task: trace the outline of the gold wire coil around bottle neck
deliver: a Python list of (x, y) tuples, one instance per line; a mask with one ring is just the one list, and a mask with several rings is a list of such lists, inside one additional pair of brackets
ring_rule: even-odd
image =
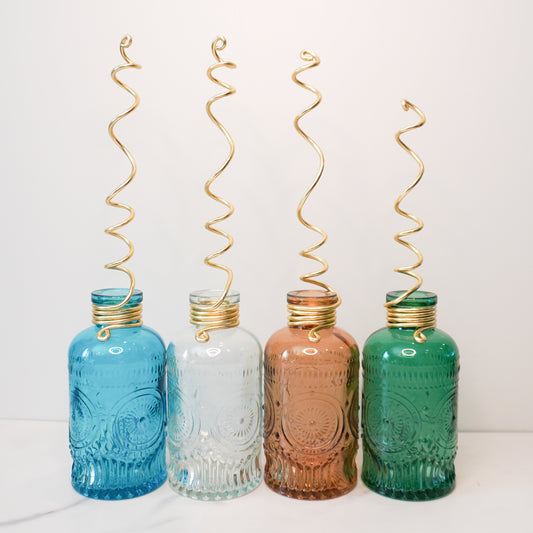
[(226, 329), (236, 327), (240, 325), (239, 306), (239, 294), (235, 291), (230, 291), (227, 297), (220, 303), (220, 291), (205, 291), (212, 296), (202, 295), (203, 290), (197, 293), (192, 293), (190, 301), (190, 323), (199, 328), (195, 335), (196, 340), (203, 343), (209, 341), (210, 337), (208, 332), (222, 329)]
[(142, 303), (129, 307), (116, 308), (112, 307), (93, 303), (92, 307), (93, 323), (98, 326), (105, 326), (98, 331), (97, 338), (102, 341), (109, 339), (111, 329), (139, 327), (143, 324), (142, 319)]
[(336, 310), (341, 303), (340, 297), (334, 292), (329, 291), (307, 290), (289, 292), (287, 296), (288, 324), (289, 327), (303, 328), (310, 328), (308, 335), (308, 339), (312, 342), (320, 342), (320, 337), (318, 331), (336, 326)]
[(414, 335), (415, 342), (424, 343), (427, 339), (423, 332), (424, 330), (436, 328), (436, 305), (424, 307), (387, 307), (387, 327), (396, 328), (416, 328)]

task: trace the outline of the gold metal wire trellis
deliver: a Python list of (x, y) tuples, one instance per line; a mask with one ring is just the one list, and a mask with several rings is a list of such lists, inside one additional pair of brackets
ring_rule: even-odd
[(115, 201), (115, 197), (131, 183), (135, 176), (137, 171), (136, 161), (131, 153), (126, 147), (116, 136), (114, 130), (117, 123), (139, 107), (140, 99), (137, 93), (117, 77), (118, 73), (126, 69), (141, 69), (140, 65), (132, 61), (128, 56), (126, 50), (132, 45), (132, 38), (128, 33), (120, 42), (120, 52), (126, 63), (113, 69), (111, 73), (112, 80), (120, 87), (127, 91), (134, 99), (134, 103), (125, 111), (112, 120), (107, 128), (111, 138), (119, 147), (129, 160), (132, 168), (130, 173), (126, 180), (115, 189), (106, 199), (106, 205), (126, 210), (128, 214), (126, 219), (105, 229), (106, 233), (123, 241), (128, 247), (128, 253), (120, 259), (106, 264), (104, 268), (124, 272), (129, 278), (129, 289), (123, 300), (116, 305), (108, 306), (93, 306), (93, 315), (99, 319), (104, 326), (97, 334), (98, 340), (105, 341), (110, 337), (110, 329), (134, 327), (142, 324), (140, 312), (134, 313), (134, 318), (139, 319), (132, 325), (132, 310), (123, 310), (131, 298), (135, 289), (135, 278), (132, 272), (124, 265), (132, 256), (134, 252), (134, 247), (130, 239), (117, 231), (131, 222), (135, 216), (135, 211), (130, 205)]
[(227, 244), (219, 250), (210, 254), (204, 259), (204, 263), (208, 266), (223, 270), (227, 275), (225, 287), (216, 301), (208, 307), (191, 305), (191, 311), (195, 317), (192, 322), (198, 325), (198, 318), (203, 317), (207, 321), (205, 326), (197, 331), (195, 335), (197, 341), (206, 343), (209, 339), (209, 331), (239, 326), (239, 317), (232, 306), (227, 306), (224, 302), (229, 292), (233, 279), (233, 271), (227, 266), (213, 260), (228, 251), (234, 243), (233, 237), (227, 232), (213, 226), (227, 219), (234, 213), (234, 207), (230, 202), (212, 192), (211, 186), (218, 177), (223, 173), (230, 163), (235, 153), (235, 144), (228, 131), (212, 112), (211, 107), (217, 101), (235, 93), (236, 89), (229, 84), (218, 79), (213, 74), (215, 70), (223, 67), (232, 69), (236, 68), (235, 63), (224, 61), (219, 54), (226, 46), (227, 42), (225, 37), (218, 37), (212, 43), (211, 50), (216, 62), (208, 68), (207, 75), (210, 80), (225, 90), (211, 98), (206, 105), (206, 112), (211, 120), (223, 134), (229, 145), (229, 153), (222, 165), (206, 183), (204, 188), (207, 195), (227, 208), (227, 212), (206, 222), (205, 228), (209, 231), (227, 239)]
[(400, 147), (417, 162), (419, 169), (417, 175), (410, 185), (400, 194), (394, 205), (395, 211), (402, 216), (411, 220), (416, 223), (416, 227), (399, 232), (394, 237), (395, 241), (411, 250), (417, 257), (416, 262), (411, 265), (395, 267), (393, 271), (405, 274), (415, 279), (416, 283), (396, 298), (384, 304), (387, 309), (387, 315), (388, 325), (392, 327), (417, 327), (414, 337), (417, 342), (425, 342), (426, 338), (422, 331), (435, 326), (436, 314), (434, 309), (397, 307), (402, 302), (421, 287), (423, 281), (421, 275), (413, 271), (423, 264), (423, 256), (418, 248), (403, 238), (421, 231), (424, 225), (421, 219), (415, 215), (407, 212), (400, 207), (401, 203), (420, 181), (424, 173), (424, 164), (418, 155), (402, 141), (401, 135), (421, 127), (425, 124), (426, 118), (423, 112), (415, 105), (404, 99), (401, 103), (405, 111), (413, 110), (419, 116), (419, 122), (399, 130), (396, 134), (395, 138)]
[[(307, 221), (302, 214), (303, 207), (320, 180), (324, 170), (324, 154), (319, 146), (300, 126), (299, 122), (305, 115), (317, 107), (322, 99), (321, 93), (314, 87), (298, 79), (298, 75), (320, 64), (320, 58), (310, 50), (303, 50), (299, 57), (307, 63), (296, 69), (292, 75), (293, 82), (314, 94), (317, 99), (296, 116), (293, 123), (296, 130), (311, 146), (317, 154), (319, 159), (319, 166), (314, 180), (306, 191), (297, 208), (297, 218), (307, 228), (319, 234), (321, 238), (317, 243), (298, 252), (302, 257), (317, 261), (323, 266), (318, 270), (299, 276), (302, 281), (315, 285), (331, 293), (337, 294), (329, 285), (315, 278), (326, 273), (328, 269), (328, 264), (326, 260), (313, 253), (327, 241), (327, 232)], [(317, 342), (321, 339), (318, 331), (335, 325), (335, 310), (342, 302), (338, 295), (335, 303), (324, 308), (320, 307), (310, 307), (290, 306), (289, 325), (316, 324), (309, 332), (308, 337), (311, 342)]]

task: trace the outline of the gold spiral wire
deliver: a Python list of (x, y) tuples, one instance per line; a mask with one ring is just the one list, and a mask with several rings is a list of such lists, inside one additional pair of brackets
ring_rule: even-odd
[(226, 300), (216, 308), (213, 308), (213, 304), (217, 302), (216, 298), (206, 305), (195, 303), (190, 303), (190, 323), (201, 328), (195, 335), (196, 340), (203, 343), (209, 340), (209, 336), (208, 331), (231, 328), (239, 325), (239, 304), (230, 302)]
[[(98, 339), (104, 341), (110, 337), (110, 329), (136, 327), (142, 325), (142, 303), (135, 306), (122, 308), (110, 311), (108, 306), (93, 304), (93, 324), (106, 326), (100, 330), (97, 336)], [(101, 336), (102, 331), (104, 332)]]
[[(227, 239), (227, 244), (217, 251), (205, 256), (204, 263), (208, 266), (223, 270), (227, 275), (226, 284), (219, 298), (208, 308), (203, 310), (208, 313), (213, 312), (222, 305), (229, 292), (233, 279), (233, 271), (227, 266), (213, 261), (215, 259), (225, 253), (233, 246), (234, 240), (230, 234), (213, 226), (229, 218), (235, 212), (232, 204), (211, 191), (211, 186), (218, 177), (223, 173), (230, 163), (235, 153), (235, 144), (228, 131), (212, 112), (211, 108), (214, 103), (223, 98), (235, 94), (236, 90), (233, 86), (216, 78), (213, 74), (215, 70), (223, 67), (232, 69), (236, 68), (236, 64), (221, 59), (219, 52), (225, 49), (227, 42), (225, 37), (218, 36), (212, 43), (211, 50), (216, 63), (207, 68), (207, 75), (210, 80), (225, 90), (211, 98), (206, 104), (206, 112), (211, 120), (223, 134), (229, 145), (229, 152), (224, 162), (209, 180), (205, 183), (204, 190), (209, 197), (228, 208), (226, 213), (210, 220), (205, 223), (205, 228), (209, 231)], [(208, 330), (223, 329), (237, 326), (239, 323), (231, 313), (223, 313), (226, 319), (220, 319), (217, 323), (200, 329), (195, 336), (197, 341), (206, 343), (209, 339)]]
[[(118, 73), (126, 69), (140, 69), (141, 65), (133, 62), (128, 56), (126, 50), (132, 45), (132, 37), (128, 34), (122, 38), (120, 45), (120, 53), (126, 63), (115, 67), (111, 73), (112, 80), (120, 87), (127, 91), (134, 99), (134, 103), (125, 111), (116, 116), (109, 124), (108, 131), (111, 138), (119, 147), (129, 160), (132, 168), (130, 173), (126, 180), (115, 189), (106, 199), (106, 205), (126, 210), (128, 214), (126, 219), (105, 229), (106, 233), (123, 241), (128, 247), (128, 253), (120, 259), (106, 264), (104, 268), (123, 272), (128, 276), (130, 284), (128, 292), (122, 301), (115, 305), (98, 310), (99, 315), (104, 314), (109, 318), (106, 326), (99, 330), (97, 337), (103, 342), (109, 338), (111, 329), (139, 326), (143, 323), (138, 315), (139, 321), (133, 324), (128, 324), (131, 320), (130, 312), (123, 312), (123, 308), (129, 301), (135, 289), (135, 278), (131, 270), (124, 266), (134, 253), (134, 247), (129, 238), (117, 231), (131, 222), (135, 216), (135, 211), (130, 205), (114, 201), (115, 197), (132, 182), (137, 172), (137, 164), (132, 154), (116, 136), (114, 130), (116, 124), (139, 107), (140, 99), (137, 93), (117, 77)], [(106, 321), (100, 316), (101, 321)]]
[[(320, 180), (324, 170), (324, 155), (318, 144), (301, 128), (299, 123), (301, 119), (320, 104), (322, 100), (322, 95), (316, 88), (298, 79), (298, 75), (312, 68), (316, 67), (321, 63), (319, 58), (312, 50), (303, 50), (300, 54), (300, 59), (307, 62), (292, 73), (292, 82), (316, 95), (316, 100), (296, 116), (293, 123), (295, 129), (311, 146), (317, 154), (319, 159), (319, 166), (314, 180), (308, 188), (299, 203), (297, 209), (297, 216), (299, 221), (305, 227), (319, 234), (321, 238), (317, 243), (300, 251), (299, 256), (316, 261), (323, 266), (318, 270), (300, 276), (300, 280), (320, 287), (326, 291), (336, 293), (329, 285), (321, 281), (313, 279), (324, 274), (328, 271), (329, 266), (326, 260), (313, 253), (327, 241), (327, 232), (307, 221), (302, 215), (302, 210), (308, 199)], [(305, 312), (308, 323), (314, 320), (319, 325), (311, 329), (308, 336), (309, 340), (317, 343), (320, 339), (319, 330), (335, 325), (335, 309), (342, 303), (340, 298), (337, 294), (337, 301), (333, 306), (333, 322), (331, 318), (331, 313), (327, 312), (328, 319), (325, 321), (323, 309), (314, 313)]]
[(436, 305), (425, 307), (387, 307), (387, 327), (398, 328), (417, 328), (414, 334), (414, 339), (420, 343), (424, 343), (427, 339), (423, 332), (426, 329), (430, 329), (436, 327)]
[(290, 304), (286, 305), (289, 313), (288, 318), (288, 327), (305, 327), (311, 325), (315, 325), (310, 330), (308, 334), (308, 339), (312, 342), (319, 342), (321, 338), (318, 332), (320, 330), (336, 326), (336, 309), (340, 304), (339, 297), (334, 293), (337, 298), (336, 303), (323, 306), (309, 306)]
[(238, 325), (239, 319), (239, 305), (237, 304), (227, 306), (223, 304), (217, 308), (214, 312), (204, 306), (196, 304), (191, 304), (191, 323), (200, 326), (205, 325), (207, 321), (212, 327), (227, 328), (228, 326), (226, 325), (228, 321), (236, 322), (233, 327)]
[(399, 205), (420, 181), (424, 173), (424, 164), (418, 155), (402, 141), (401, 135), (421, 127), (425, 124), (426, 118), (423, 112), (416, 106), (403, 98), (401, 104), (405, 111), (413, 110), (419, 117), (418, 122), (400, 130), (395, 134), (395, 138), (400, 147), (416, 161), (419, 167), (417, 175), (410, 185), (400, 194), (394, 205), (395, 211), (402, 216), (411, 220), (416, 223), (416, 227), (399, 232), (394, 236), (394, 240), (407, 248), (415, 254), (417, 258), (416, 262), (411, 265), (393, 268), (395, 272), (406, 274), (416, 280), (416, 284), (396, 298), (384, 304), (387, 309), (388, 323), (394, 327), (417, 327), (414, 337), (417, 342), (425, 342), (426, 338), (422, 331), (435, 325), (435, 313), (428, 319), (427, 310), (395, 307), (420, 288), (422, 284), (422, 277), (415, 270), (423, 264), (423, 255), (413, 244), (403, 239), (422, 230), (424, 225), (420, 218), (403, 210)]

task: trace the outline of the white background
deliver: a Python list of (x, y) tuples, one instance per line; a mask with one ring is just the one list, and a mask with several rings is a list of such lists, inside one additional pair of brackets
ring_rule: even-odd
[(224, 242), (203, 230), (203, 223), (224, 210), (204, 196), (203, 185), (227, 155), (226, 141), (205, 115), (204, 103), (219, 90), (206, 77), (212, 39), (222, 33), (229, 41), (221, 57), (237, 63), (238, 69), (218, 72), (237, 88), (237, 94), (218, 103), (213, 109), (235, 138), (237, 152), (232, 165), (216, 184), (215, 191), (235, 204), (235, 216), (220, 226), (234, 235), (236, 244), (223, 260), (235, 270), (234, 287), (242, 292), (241, 322), (263, 342), (285, 322), (285, 292), (303, 287), (297, 276), (316, 267), (297, 253), (316, 239), (296, 222), (295, 207), (316, 172), (317, 156), (292, 128), (293, 117), (313, 99), (289, 80), (293, 70), (302, 64), (298, 53), (308, 46), (320, 56), (322, 64), (302, 77), (322, 91), (325, 101), (301, 123), (325, 150), (327, 171), (305, 210), (306, 217), (329, 232), (329, 241), (319, 252), (331, 263), (326, 279), (344, 298), (338, 322), (363, 345), (365, 337), (384, 324), (383, 302), (386, 291), (410, 286), (392, 267), (413, 260), (391, 237), (411, 225), (392, 211), (395, 198), (417, 173), (416, 164), (396, 145), (393, 133), (417, 119), (400, 108), (401, 98), (408, 98), (427, 114), (427, 125), (404, 138), (427, 165), (423, 181), (403, 205), (426, 222), (423, 232), (411, 240), (424, 252), (423, 288), (439, 293), (439, 327), (453, 335), (461, 351), (460, 430), (532, 430), (530, 337), (531, 291), (532, 96), (533, 4), (529, 0), (428, 2), (424, 1), (224, 1), (1, 1), (0, 139), (2, 286), (1, 329), (0, 418), (66, 419), (68, 414), (67, 350), (71, 337), (90, 324), (90, 290), (124, 284), (123, 275), (105, 271), (102, 264), (121, 256), (125, 248), (102, 230), (123, 215), (104, 205), (105, 196), (129, 174), (128, 162), (107, 136), (107, 123), (132, 102), (109, 78), (110, 70), (121, 62), (118, 43), (127, 31), (134, 36), (130, 56), (144, 67), (122, 75), (141, 95), (141, 107), (117, 127), (117, 134), (133, 152), (140, 167), (136, 180), (119, 198), (135, 206), (137, 218), (126, 230), (137, 248), (131, 265), (145, 294), (145, 323), (157, 329), (167, 341), (188, 322), (188, 293), (193, 289), (223, 286), (223, 274), (203, 266), (203, 257)]

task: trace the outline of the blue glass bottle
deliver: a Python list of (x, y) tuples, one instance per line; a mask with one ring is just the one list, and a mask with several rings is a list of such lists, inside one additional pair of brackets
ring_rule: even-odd
[[(79, 493), (90, 498), (116, 500), (139, 496), (158, 488), (166, 480), (165, 447), (166, 402), (165, 397), (165, 347), (162, 339), (155, 331), (134, 321), (126, 326), (110, 330), (110, 336), (106, 341), (97, 340), (97, 333), (106, 325), (95, 325), (79, 333), (73, 340), (69, 349), (70, 414), (69, 427), (70, 452), (73, 460), (72, 473), (72, 486)], [(121, 304), (127, 294), (127, 289), (103, 289), (92, 292), (93, 309)], [(130, 300), (119, 312), (126, 313), (137, 312), (135, 318), (139, 319), (143, 292), (135, 290)]]

